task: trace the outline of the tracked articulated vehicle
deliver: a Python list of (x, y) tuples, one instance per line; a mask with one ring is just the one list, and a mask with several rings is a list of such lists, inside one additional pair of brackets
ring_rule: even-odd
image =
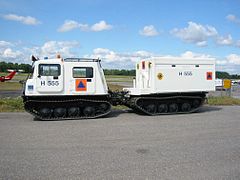
[(38, 60), (32, 56), (33, 64), (33, 72), (27, 80), (24, 87), (23, 96), (24, 106), (26, 111), (32, 114), (39, 119), (44, 120), (77, 119), (95, 118), (105, 116), (111, 112), (111, 105), (125, 105), (137, 112), (148, 115), (172, 114), (181, 113), (189, 113), (198, 110), (204, 101), (207, 92), (215, 90), (215, 61), (212, 59), (194, 59), (172, 58), (155, 58), (143, 60), (136, 64), (136, 77), (133, 83), (133, 88), (126, 88), (119, 92), (113, 92), (108, 89), (104, 74), (99, 59), (69, 58), (63, 59), (59, 57), (55, 59), (50, 59)]

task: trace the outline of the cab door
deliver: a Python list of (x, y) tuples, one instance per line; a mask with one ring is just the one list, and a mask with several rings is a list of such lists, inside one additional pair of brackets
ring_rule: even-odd
[(37, 91), (42, 93), (61, 92), (63, 89), (63, 83), (64, 85), (63, 78), (63, 65), (62, 68), (60, 64), (39, 64), (38, 71), (38, 76), (36, 81), (37, 87)]
[(150, 69), (151, 67), (151, 63), (147, 61), (142, 61), (141, 70), (139, 72), (139, 76), (140, 88), (145, 89), (150, 88), (151, 86), (151, 73)]
[(75, 91), (76, 94), (94, 94), (95, 92), (95, 83), (94, 72), (94, 68), (92, 67), (73, 67), (72, 72), (73, 70), (73, 74)]

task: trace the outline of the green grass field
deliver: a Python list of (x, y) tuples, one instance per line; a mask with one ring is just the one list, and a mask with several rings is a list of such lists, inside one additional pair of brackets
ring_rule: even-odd
[(208, 104), (211, 105), (240, 105), (240, 99), (235, 98), (226, 96), (222, 96), (224, 97), (209, 97), (208, 100)]
[(113, 82), (132, 82), (134, 77), (135, 76), (125, 76), (111, 75), (106, 75), (106, 81), (110, 83)]
[(12, 82), (8, 81), (10, 82), (1, 82), (0, 85), (0, 91), (10, 91), (21, 90), (22, 88), (22, 84), (21, 84), (18, 82)]
[(6, 98), (0, 99), (0, 112), (22, 112), (24, 111), (22, 99), (23, 98), (20, 97), (16, 98)]

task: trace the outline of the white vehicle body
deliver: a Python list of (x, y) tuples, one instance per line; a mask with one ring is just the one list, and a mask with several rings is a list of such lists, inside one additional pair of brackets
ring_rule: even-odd
[(214, 59), (195, 59), (173, 58), (153, 58), (141, 61), (136, 66), (136, 77), (133, 88), (126, 88), (125, 91), (108, 91), (108, 89), (103, 71), (99, 59), (69, 58), (65, 59), (59, 58), (53, 59), (39, 60), (32, 56), (33, 66), (33, 74), (28, 79), (25, 84), (25, 88), (22, 96), (25, 110), (33, 115), (37, 118), (43, 120), (81, 119), (92, 118), (96, 118), (105, 116), (111, 112), (111, 105), (124, 105), (136, 111), (149, 115), (174, 114), (190, 113), (198, 110), (204, 102), (207, 92), (215, 90), (215, 63)]
[(32, 77), (27, 80), (25, 90), (25, 96), (60, 96), (67, 95), (65, 96), (78, 95), (108, 95), (108, 90), (104, 74), (101, 66), (98, 60), (92, 61), (88, 60), (72, 59), (70, 58), (66, 60), (60, 58), (55, 59), (39, 60), (35, 62)]
[(133, 83), (133, 88), (125, 88), (124, 90), (129, 92), (130, 95), (146, 95), (150, 94), (173, 93), (196, 92), (202, 92), (215, 91), (215, 60), (211, 58), (204, 59), (202, 58), (193, 59), (179, 58), (167, 58), (157, 57), (154, 58), (143, 60), (136, 64), (136, 78)]

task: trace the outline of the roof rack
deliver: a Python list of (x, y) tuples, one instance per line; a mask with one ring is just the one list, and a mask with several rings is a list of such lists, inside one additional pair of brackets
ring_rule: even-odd
[(102, 60), (98, 59), (84, 58), (65, 58), (64, 61), (67, 62), (99, 62)]

